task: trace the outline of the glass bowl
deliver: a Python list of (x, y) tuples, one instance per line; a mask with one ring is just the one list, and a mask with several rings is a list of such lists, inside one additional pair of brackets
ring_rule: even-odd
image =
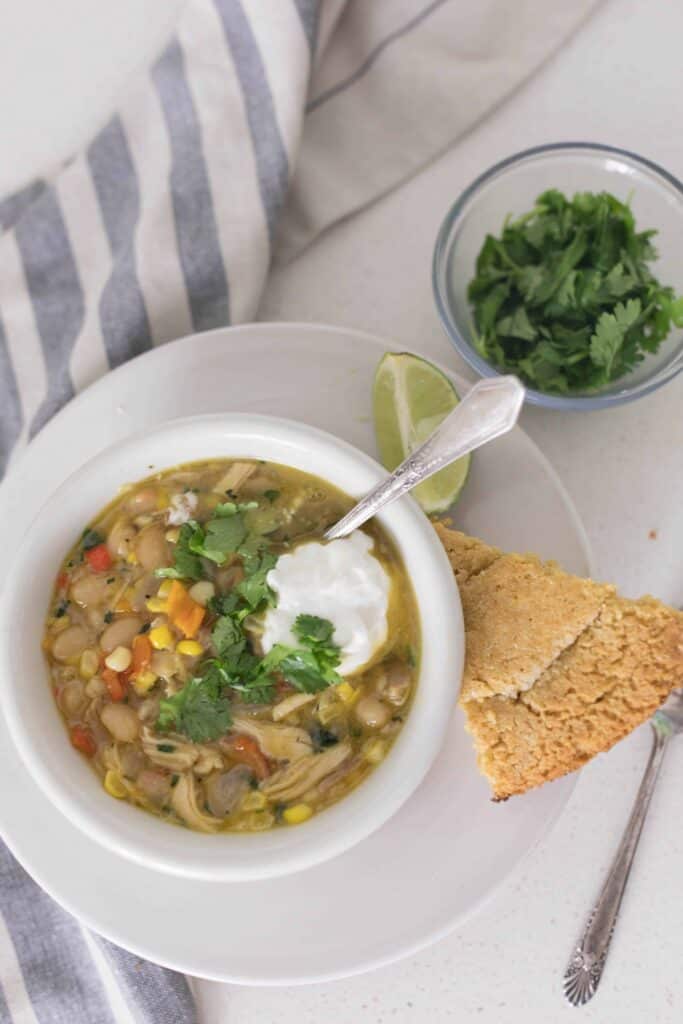
[[(680, 267), (683, 232), (683, 185), (674, 176), (652, 162), (628, 151), (608, 146), (574, 141), (540, 146), (520, 152), (494, 165), (477, 179), (462, 194), (448, 212), (437, 237), (433, 261), (433, 289), (443, 327), (459, 353), (480, 376), (498, 376), (499, 370), (482, 358), (474, 346), (475, 328), (466, 290), (474, 274), (476, 260), (487, 233), (499, 236), (506, 216), (520, 216), (533, 208), (537, 195), (553, 187), (570, 196), (577, 191), (609, 192), (632, 206), (638, 230), (656, 229), (655, 245), (659, 257), (651, 267), (659, 280), (679, 293), (683, 290)], [(600, 390), (567, 396), (527, 389), (527, 402), (548, 408), (564, 410), (599, 409), (631, 401), (649, 393), (670, 380), (683, 369), (683, 330), (674, 326), (656, 354), (648, 355), (633, 371)]]

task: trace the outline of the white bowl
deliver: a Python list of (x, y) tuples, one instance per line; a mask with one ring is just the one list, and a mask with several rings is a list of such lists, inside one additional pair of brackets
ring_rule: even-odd
[(352, 496), (361, 496), (385, 473), (371, 458), (331, 435), (299, 423), (258, 415), (228, 414), (175, 420), (106, 449), (69, 478), (49, 499), (34, 522), (11, 567), (0, 610), (0, 673), (3, 709), (16, 746), (27, 767), (46, 794), (75, 825), (104, 846), (153, 869), (199, 879), (241, 881), (289, 873), (323, 861), (346, 850), (381, 826), (412, 794), (429, 769), (441, 745), (460, 685), (464, 653), (464, 636), (460, 600), (448, 560), (427, 518), (410, 497), (396, 502), (377, 518), (396, 543), (413, 584), (421, 621), (422, 656), (416, 693), (410, 714), (389, 755), (355, 791), (302, 825), (254, 834), (221, 833), (209, 836), (174, 826), (104, 793), (101, 782), (80, 754), (72, 749), (50, 690), (41, 639), (55, 575), (64, 556), (86, 524), (111, 500), (120, 486), (183, 462), (220, 457), (263, 458), (318, 475)]

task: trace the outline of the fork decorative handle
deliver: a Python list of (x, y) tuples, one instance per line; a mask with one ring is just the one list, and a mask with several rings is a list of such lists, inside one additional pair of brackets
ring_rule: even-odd
[(569, 1002), (576, 1006), (583, 1005), (593, 997), (600, 982), (615, 925), (639, 840), (671, 732), (665, 721), (656, 717), (653, 721), (654, 739), (648, 763), (634, 805), (629, 821), (597, 902), (591, 912), (582, 936), (573, 953), (564, 975), (564, 993)]

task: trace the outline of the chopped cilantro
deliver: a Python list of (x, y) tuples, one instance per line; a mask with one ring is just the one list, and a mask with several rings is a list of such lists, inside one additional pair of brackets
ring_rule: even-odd
[(54, 612), (54, 617), (59, 618), (63, 617), (66, 613), (69, 603), (67, 600), (61, 600), (57, 606)]
[(90, 528), (86, 528), (83, 533), (81, 540), (81, 545), (84, 550), (89, 550), (103, 543), (104, 539), (100, 533), (95, 530)]
[(272, 504), (279, 498), (281, 491), (274, 489), (269, 489), (264, 492), (264, 497)]
[(157, 745), (157, 751), (164, 753), (170, 753), (174, 752), (176, 748), (173, 744), (161, 743)]
[(112, 622), (114, 616), (113, 611), (109, 610), (103, 615), (104, 622), (108, 624)]
[(201, 559), (191, 546), (196, 531), (201, 529), (195, 522), (188, 522), (181, 526), (179, 535), (173, 551), (174, 559), (174, 566), (157, 569), (155, 573), (158, 577), (168, 578), (200, 580), (202, 576), (202, 570)]
[(571, 200), (555, 189), (539, 195), (533, 210), (518, 219), (505, 222), (500, 238), (488, 235), (477, 259), (476, 275), (467, 288), (476, 326), (476, 346), (481, 355), (498, 368), (518, 373), (526, 382), (545, 392), (566, 393), (598, 390), (636, 367), (648, 352), (656, 352), (673, 324), (683, 327), (683, 297), (677, 299), (671, 287), (660, 285), (649, 266), (657, 256), (652, 241), (656, 231), (637, 231), (631, 207), (607, 193), (577, 193)]
[(202, 675), (192, 677), (178, 693), (162, 700), (156, 727), (162, 731), (168, 731), (172, 729), (185, 735), (194, 742), (208, 742), (216, 739), (228, 730), (232, 721), (229, 702), (224, 693), (224, 682), (220, 674), (210, 664)]

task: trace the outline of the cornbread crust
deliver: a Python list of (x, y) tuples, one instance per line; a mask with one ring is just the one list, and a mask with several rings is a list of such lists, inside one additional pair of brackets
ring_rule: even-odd
[[(478, 553), (475, 540), (438, 526), (437, 531), (460, 578), (466, 633), (466, 679), (489, 683), (489, 695), (480, 697), (475, 686), (464, 687), (460, 700), (477, 750), (479, 767), (491, 784), (495, 799), (504, 799), (572, 771), (600, 752), (608, 749), (651, 715), (672, 690), (683, 683), (683, 615), (648, 596), (636, 602), (617, 597), (611, 587), (580, 580), (534, 558), (502, 555), (490, 561), (492, 549), (482, 544)], [(513, 665), (531, 665), (540, 670), (528, 688), (501, 687), (501, 682), (511, 663), (504, 644), (515, 643), (516, 632), (529, 644), (539, 634), (545, 654), (532, 657), (530, 645)], [(574, 616), (572, 630), (591, 606), (590, 595), (598, 606), (597, 614), (566, 644), (567, 628), (562, 619), (562, 590), (569, 594), (567, 606)], [(486, 636), (486, 631), (501, 628), (500, 642)], [(543, 665), (543, 659), (554, 646), (562, 648)], [(552, 582), (549, 613), (546, 599), (550, 578)], [(514, 587), (521, 586), (525, 599), (518, 600)], [(488, 566), (474, 573), (468, 568), (484, 563)]]

